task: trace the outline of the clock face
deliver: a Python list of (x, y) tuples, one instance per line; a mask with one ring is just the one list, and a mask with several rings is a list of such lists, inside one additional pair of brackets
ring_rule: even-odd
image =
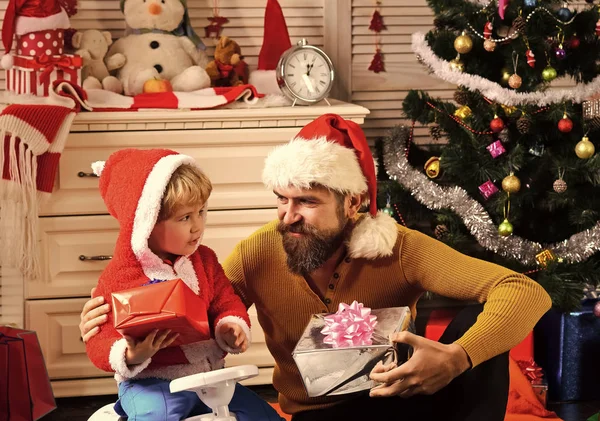
[(330, 89), (332, 82), (330, 66), (324, 57), (316, 51), (309, 48), (294, 51), (287, 59), (284, 64), (284, 78), (288, 87), (294, 95), (300, 98), (310, 100), (319, 100), (326, 96)]

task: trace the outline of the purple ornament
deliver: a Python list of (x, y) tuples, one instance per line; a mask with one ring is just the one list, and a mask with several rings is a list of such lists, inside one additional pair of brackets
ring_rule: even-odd
[(502, 144), (500, 140), (498, 140), (493, 143), (486, 147), (486, 148), (490, 153), (493, 158), (497, 158), (499, 156), (505, 153), (506, 151)]
[(480, 193), (483, 195), (486, 200), (499, 191), (497, 187), (492, 183), (493, 182), (489, 180), (479, 186)]
[(560, 47), (555, 50), (555, 55), (558, 60), (564, 60), (566, 57), (566, 52), (562, 47), (561, 49)]

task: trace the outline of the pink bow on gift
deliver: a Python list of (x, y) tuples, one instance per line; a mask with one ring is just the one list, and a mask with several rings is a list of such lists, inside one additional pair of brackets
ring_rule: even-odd
[(325, 316), (324, 319), (326, 325), (320, 332), (326, 336), (323, 342), (336, 348), (338, 347), (361, 346), (373, 344), (371, 340), (377, 317), (371, 314), (371, 309), (356, 301), (351, 304), (340, 303), (337, 312), (331, 315)]
[(67, 69), (73, 67), (81, 67), (82, 63), (81, 57), (77, 56), (69, 57), (71, 56), (63, 56), (57, 57), (44, 54), (34, 59), (39, 68), (44, 68), (39, 78), (40, 82), (43, 84), (47, 83), (51, 73), (56, 68)]

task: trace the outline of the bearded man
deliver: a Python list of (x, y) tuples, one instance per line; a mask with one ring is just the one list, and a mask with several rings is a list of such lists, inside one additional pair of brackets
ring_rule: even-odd
[[(277, 197), (278, 219), (266, 225), (238, 244), (223, 266), (235, 289), (247, 306), (255, 305), (268, 348), (275, 360), (273, 384), (279, 393), (279, 403), (285, 412), (293, 415), (293, 421), (414, 419), (503, 420), (508, 396), (508, 351), (522, 340), (551, 305), (549, 296), (539, 285), (527, 277), (496, 265), (466, 256), (427, 236), (399, 225), (389, 216), (377, 210), (375, 165), (364, 134), (357, 124), (329, 113), (308, 124), (287, 144), (277, 147), (266, 160), (262, 179)], [(396, 334), (391, 340), (412, 345), (413, 356), (403, 365), (376, 366), (370, 376), (381, 384), (368, 393), (327, 397), (309, 398), (291, 354), (312, 314), (336, 312), (339, 304), (356, 300), (373, 309), (408, 305), (415, 316), (417, 300), (427, 291), (460, 300), (477, 301), (483, 305), (468, 307), (452, 321), (438, 343), (407, 332)], [(94, 334), (103, 322), (100, 315), (109, 310), (91, 299), (84, 308), (80, 328), (84, 341)], [(359, 212), (367, 204), (369, 213)]]

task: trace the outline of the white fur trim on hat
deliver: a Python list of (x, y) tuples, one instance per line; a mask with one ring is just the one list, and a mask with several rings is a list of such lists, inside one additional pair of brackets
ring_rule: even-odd
[(54, 29), (68, 29), (71, 25), (67, 14), (62, 7), (60, 12), (46, 17), (41, 17), (18, 16), (15, 21), (15, 35), (23, 35), (29, 33)]
[(255, 70), (249, 73), (249, 83), (255, 87), (259, 93), (264, 94), (282, 94), (281, 90), (277, 82), (276, 71), (274, 70)]
[(96, 161), (91, 164), (92, 172), (98, 177), (100, 177), (105, 166), (105, 161)]
[(347, 148), (337, 143), (328, 141), (325, 137), (309, 140), (301, 138), (296, 138), (284, 145), (276, 147), (269, 155), (266, 160), (262, 178), (265, 185), (271, 188), (283, 188), (292, 186), (297, 188), (308, 189), (314, 184), (319, 184), (331, 189), (342, 193), (361, 194), (368, 190), (367, 183), (360, 166), (356, 154), (353, 149)]
[(109, 361), (112, 368), (120, 377), (127, 379), (135, 377), (141, 372), (148, 367), (151, 361), (151, 357), (140, 364), (129, 367), (126, 362), (125, 355), (127, 347), (127, 341), (123, 338), (116, 341), (112, 346), (109, 355)]
[(397, 222), (390, 216), (380, 211), (374, 218), (367, 215), (360, 220), (354, 228), (349, 241), (347, 245), (350, 258), (363, 258), (371, 260), (392, 255), (394, 246), (396, 242), (398, 234)]
[(251, 334), (250, 329), (247, 323), (241, 317), (235, 316), (226, 316), (219, 320), (215, 328), (215, 338), (220, 348), (229, 353), (234, 354), (238, 354), (240, 351), (236, 349), (229, 347), (224, 340), (221, 333), (219, 331), (220, 326), (225, 323), (235, 323), (241, 327), (246, 336), (248, 345), (250, 345), (251, 341)]
[[(146, 180), (136, 208), (131, 239), (132, 250), (140, 263), (145, 275), (150, 279), (170, 280), (180, 278), (191, 288), (194, 293), (199, 294), (198, 280), (191, 261), (187, 256), (183, 256), (177, 260), (173, 266), (164, 263), (162, 259), (151, 251), (148, 245), (148, 240), (158, 219), (163, 196), (170, 178), (177, 168), (184, 164), (197, 165), (193, 158), (182, 154), (173, 154), (161, 158), (154, 166)], [(199, 240), (196, 247), (200, 244)]]

